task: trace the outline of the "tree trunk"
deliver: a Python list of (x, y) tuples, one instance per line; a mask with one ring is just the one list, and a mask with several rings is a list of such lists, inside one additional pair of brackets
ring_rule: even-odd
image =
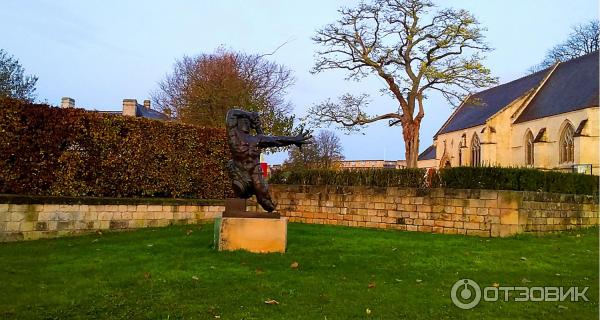
[(411, 119), (407, 117), (408, 119), (403, 118), (401, 122), (404, 141), (405, 143), (405, 150), (406, 166), (409, 168), (417, 168), (417, 164), (419, 152), (419, 134), (421, 118)]

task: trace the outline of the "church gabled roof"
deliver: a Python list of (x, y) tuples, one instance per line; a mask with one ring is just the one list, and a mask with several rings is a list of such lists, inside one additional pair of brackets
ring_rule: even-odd
[(436, 134), (436, 136), (440, 134), (456, 131), (484, 124), (486, 120), (495, 114), (510, 103), (531, 90), (535, 89), (543, 80), (549, 71), (548, 68), (521, 78), (477, 93), (470, 96), (454, 113)]
[(598, 51), (591, 53), (559, 64), (552, 74), (535, 96), (517, 118), (515, 123), (523, 122), (595, 106), (598, 106), (599, 98), (599, 56)]
[(418, 160), (427, 160), (436, 159), (436, 150), (435, 146), (431, 145), (426, 149), (418, 156)]
[[(518, 116), (514, 123), (523, 122), (595, 106), (598, 106), (599, 96), (599, 53), (597, 51), (592, 53), (561, 63), (552, 71), (552, 67), (495, 87), (482, 91), (471, 96), (457, 109), (435, 135), (456, 131), (481, 125), (488, 119), (518, 98), (542, 85)], [(548, 79), (544, 80), (548, 75)]]

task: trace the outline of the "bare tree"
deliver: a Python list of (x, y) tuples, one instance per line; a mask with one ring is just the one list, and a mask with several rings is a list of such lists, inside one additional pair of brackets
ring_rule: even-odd
[(221, 127), (225, 125), (224, 121), (227, 110), (235, 106), (251, 111), (259, 111), (266, 131), (270, 134), (289, 135), (292, 128), (293, 118), (291, 105), (285, 98), (288, 89), (295, 81), (291, 71), (284, 66), (267, 60), (264, 55), (252, 55), (239, 52), (228, 51), (221, 48), (210, 54), (203, 54), (193, 57), (185, 56), (176, 62), (172, 73), (167, 75), (158, 85), (158, 90), (151, 94), (155, 107), (174, 118), (183, 122), (204, 126)]
[(365, 110), (368, 100), (366, 95), (355, 96), (348, 94), (341, 97), (338, 102), (326, 101), (310, 108), (308, 120), (314, 124), (335, 124), (351, 130), (357, 130), (364, 125), (381, 120), (388, 120), (390, 125), (401, 124), (405, 148), (405, 153), (408, 167), (416, 167), (419, 148), (419, 131), (421, 122), (425, 114), (424, 102), (427, 92), (434, 91), (440, 92), (452, 105), (457, 105), (471, 89), (486, 87), (496, 83), (496, 79), (490, 76), (490, 70), (481, 64), (481, 53), (491, 50), (484, 41), (483, 30), (474, 16), (465, 10), (445, 9), (432, 13), (433, 3), (427, 0), (375, 0), (371, 3), (361, 3), (355, 8), (343, 8), (339, 10), (341, 18), (319, 30), (312, 40), (324, 48), (316, 53), (316, 61), (313, 72), (317, 73), (332, 69), (340, 69), (348, 71), (348, 79), (359, 80), (373, 73), (386, 82), (386, 90), (398, 103), (397, 110), (381, 115), (368, 115)]
[(339, 137), (333, 132), (325, 130), (321, 130), (317, 136), (313, 139), (313, 143), (302, 146), (302, 148), (293, 148), (288, 151), (288, 158), (285, 162), (285, 166), (288, 168), (295, 168), (299, 169), (306, 168), (332, 168), (335, 166), (335, 162), (344, 159), (343, 153), (343, 149), (341, 146)]
[(35, 98), (35, 85), (38, 79), (36, 76), (24, 75), (24, 68), (19, 63), (19, 61), (2, 49), (0, 49), (0, 97), (9, 97), (32, 102)]
[(336, 161), (344, 159), (343, 153), (343, 149), (341, 145), (339, 137), (331, 131), (323, 130), (318, 133), (317, 139), (316, 139), (322, 166), (326, 168), (330, 168), (334, 167)]
[(598, 20), (592, 20), (584, 24), (580, 24), (573, 27), (571, 33), (566, 41), (555, 46), (552, 49), (548, 50), (543, 60), (540, 64), (529, 69), (529, 73), (533, 73), (542, 70), (551, 66), (558, 62), (567, 61), (592, 52), (599, 50), (600, 24)]
[(288, 150), (288, 160), (287, 158), (282, 166), (286, 169), (297, 169), (318, 168), (320, 163), (319, 162), (320, 158), (318, 149), (315, 138), (313, 138), (314, 143), (305, 145), (300, 148), (293, 148)]

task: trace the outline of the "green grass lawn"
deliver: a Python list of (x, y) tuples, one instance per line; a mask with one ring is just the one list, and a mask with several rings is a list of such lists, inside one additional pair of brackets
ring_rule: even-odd
[[(38, 241), (0, 244), (0, 319), (138, 319), (353, 319), (528, 318), (533, 319), (598, 318), (598, 228), (539, 237), (530, 235), (499, 239), (314, 225), (289, 224), (288, 253), (257, 255), (244, 252), (217, 252), (212, 249), (213, 225), (181, 226)], [(587, 295), (589, 302), (482, 302), (471, 310), (458, 309), (450, 300), (450, 288), (461, 278), (473, 279), (483, 287), (496, 283), (502, 286), (590, 286)], [(276, 300), (279, 304), (265, 304), (268, 299)], [(289, 267), (298, 262), (298, 269)]]

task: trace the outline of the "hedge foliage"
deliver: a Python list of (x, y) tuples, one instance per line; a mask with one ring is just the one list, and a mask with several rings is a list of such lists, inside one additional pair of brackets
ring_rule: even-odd
[(423, 187), (425, 171), (424, 169), (404, 169), (400, 170), (392, 169), (341, 170), (327, 169), (306, 169), (308, 170), (282, 171), (278, 172), (271, 176), (269, 182), (275, 184), (319, 185), (359, 186), (396, 187)]
[(432, 187), (443, 187), (459, 189), (482, 189), (528, 191), (539, 191), (570, 194), (598, 194), (599, 176), (521, 168), (477, 167), (456, 167), (442, 169), (437, 172), (427, 172), (423, 169), (380, 169), (358, 170), (318, 170), (282, 171), (275, 174), (271, 177), (270, 182), (276, 184), (325, 185), (399, 187), (413, 187), (417, 188)]
[(509, 190), (526, 191), (539, 191), (568, 194), (587, 194), (591, 195), (598, 194), (599, 180), (599, 176), (553, 171), (544, 171), (527, 168), (471, 167), (458, 167), (445, 169), (439, 171), (440, 178), (445, 187), (451, 188), (474, 189)]
[(219, 199), (229, 196), (230, 183), (224, 168), (225, 163), (229, 157), (225, 133), (222, 129), (204, 128), (189, 125), (87, 111), (80, 109), (62, 109), (39, 104), (31, 104), (3, 98), (0, 102), (0, 193), (67, 196), (135, 197), (173, 197)]

